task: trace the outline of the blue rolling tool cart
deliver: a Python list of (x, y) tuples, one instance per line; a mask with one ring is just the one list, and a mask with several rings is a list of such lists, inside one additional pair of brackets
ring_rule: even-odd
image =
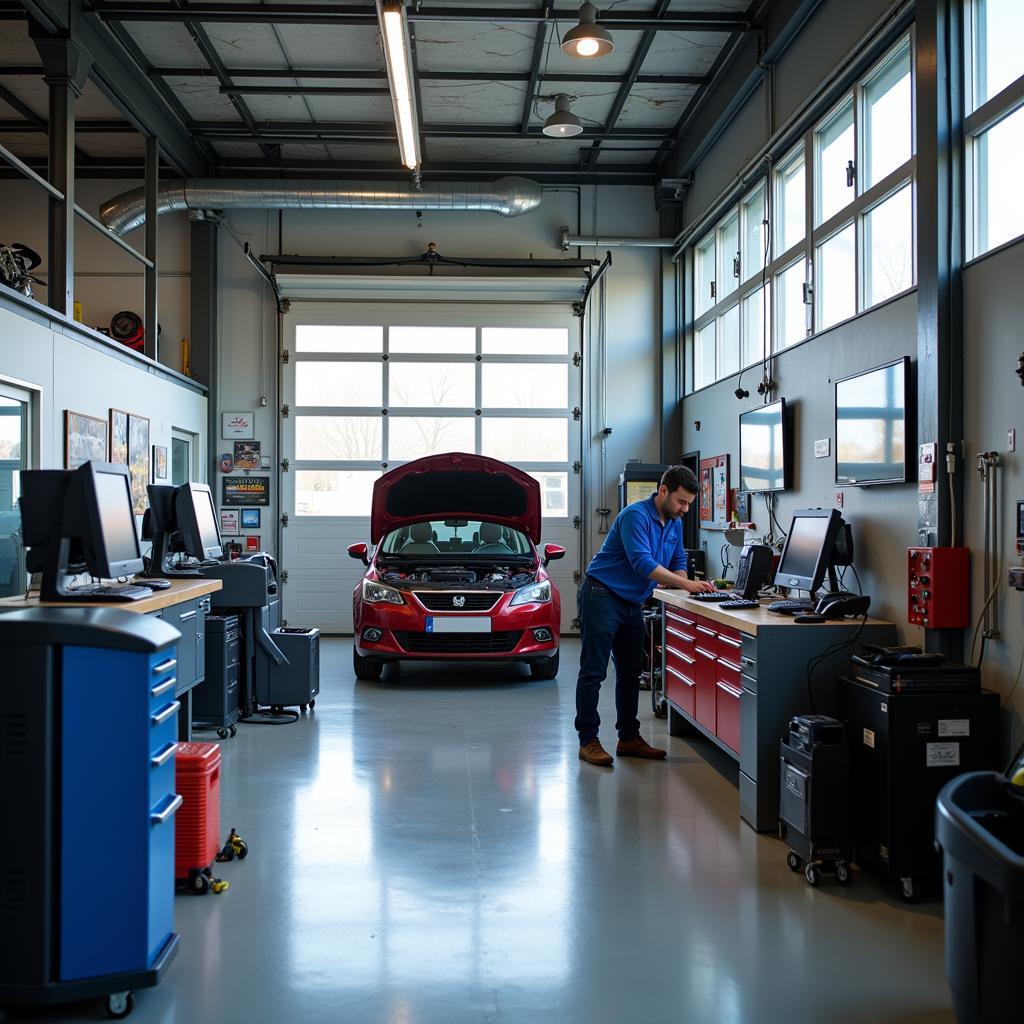
[(174, 814), (182, 800), (175, 792), (176, 718), (179, 706), (175, 699), (177, 630), (161, 619), (107, 608), (45, 607), (0, 614), (0, 831), (0, 1005), (43, 1005), (105, 996), (110, 1017), (126, 1017), (133, 1006), (132, 989), (156, 985), (177, 952), (178, 936), (172, 932), (174, 881)]

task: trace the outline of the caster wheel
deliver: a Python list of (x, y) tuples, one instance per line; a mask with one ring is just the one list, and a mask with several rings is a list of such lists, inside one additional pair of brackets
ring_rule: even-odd
[(131, 991), (115, 993), (110, 994), (107, 998), (106, 1005), (106, 1015), (112, 1019), (124, 1019), (131, 1013), (134, 1007), (134, 997)]
[(217, 734), (220, 739), (224, 739), (228, 738), (229, 734), (228, 729), (222, 727), (217, 729)]
[(311, 699), (313, 700), (310, 700), (308, 706), (311, 710), (315, 708), (316, 703), (315, 699)]
[(299, 709), (303, 712), (306, 712), (308, 709), (308, 704), (301, 704)]
[(234, 725), (229, 726), (229, 734), (232, 738), (236, 735), (237, 731), (237, 727)]
[(248, 851), (248, 847), (246, 843), (240, 840), (238, 843), (237, 852), (236, 854), (239, 860), (243, 860), (247, 857)]
[(837, 880), (840, 885), (847, 886), (850, 884), (852, 876), (849, 866), (844, 862), (841, 861), (836, 863), (835, 871)]
[(813, 864), (807, 864), (804, 870), (805, 878), (808, 884), (814, 887), (818, 886), (821, 881), (821, 873), (818, 867)]
[(190, 880), (190, 889), (197, 895), (206, 895), (210, 889), (210, 881), (207, 875), (203, 872), (199, 870)]
[(799, 856), (793, 851), (789, 851), (787, 854), (787, 864), (791, 871), (795, 873), (800, 871), (802, 866), (802, 862)]
[(902, 900), (907, 903), (915, 903), (919, 900), (920, 894), (919, 885), (915, 879), (908, 877), (900, 879), (900, 892)]

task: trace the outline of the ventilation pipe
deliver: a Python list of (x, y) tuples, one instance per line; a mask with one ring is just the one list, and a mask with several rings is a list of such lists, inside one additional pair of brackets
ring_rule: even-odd
[[(493, 182), (448, 182), (426, 183), (420, 191), (400, 182), (359, 182), (339, 181), (192, 179), (161, 184), (156, 207), (159, 214), (184, 210), (267, 209), (354, 209), (460, 211), (492, 212), (508, 217), (521, 215), (539, 207), (543, 193), (538, 183), (519, 177), (504, 177)], [(99, 216), (103, 224), (118, 235), (123, 235), (145, 223), (145, 188), (139, 188), (114, 197), (102, 205)]]
[(567, 251), (573, 246), (624, 247), (639, 247), (672, 248), (676, 241), (672, 238), (611, 236), (595, 235), (588, 236), (570, 235), (568, 226), (561, 226), (560, 244), (562, 251)]

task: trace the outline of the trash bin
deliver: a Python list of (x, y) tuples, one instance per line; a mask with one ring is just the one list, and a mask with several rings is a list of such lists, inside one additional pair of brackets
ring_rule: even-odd
[(952, 991), (954, 1010), (959, 1024), (1019, 1024), (1024, 1003), (1024, 973), (1020, 969), (1021, 951), (1024, 947), (1024, 789), (1020, 782), (1024, 768), (1024, 748), (1020, 749), (1007, 775), (991, 772), (967, 773), (949, 782), (937, 796), (936, 837), (944, 858), (945, 950), (947, 977)]

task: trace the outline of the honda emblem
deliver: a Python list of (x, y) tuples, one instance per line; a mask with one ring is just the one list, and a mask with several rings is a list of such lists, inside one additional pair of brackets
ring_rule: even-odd
[(465, 604), (466, 598), (460, 595), (453, 597), (453, 605), (458, 608), (462, 608)]

